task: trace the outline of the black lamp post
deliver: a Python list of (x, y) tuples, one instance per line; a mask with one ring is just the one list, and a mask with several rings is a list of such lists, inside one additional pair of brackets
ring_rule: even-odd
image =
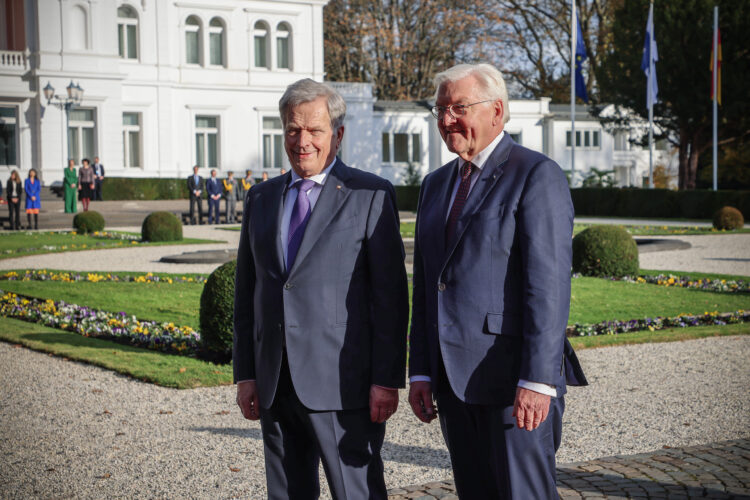
[[(55, 95), (55, 90), (49, 81), (43, 90), (44, 95), (47, 100), (47, 105), (53, 105), (65, 111), (66, 123), (64, 132), (67, 136), (67, 132), (69, 121), (69, 115), (70, 111), (80, 105), (82, 101), (84, 91), (79, 84), (74, 84), (71, 79), (70, 83), (66, 88), (66, 95)], [(63, 164), (66, 165), (65, 157)]]

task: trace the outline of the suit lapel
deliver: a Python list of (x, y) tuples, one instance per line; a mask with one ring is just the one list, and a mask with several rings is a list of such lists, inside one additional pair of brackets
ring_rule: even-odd
[(306, 227), (294, 264), (289, 271), (290, 275), (304, 260), (333, 218), (341, 208), (351, 192), (344, 182), (348, 179), (346, 166), (338, 159), (326, 179)]
[(285, 269), (284, 254), (280, 235), (280, 231), (283, 215), (283, 208), (288, 180), (291, 174), (287, 173), (284, 180), (275, 185), (263, 204), (263, 213), (268, 215), (260, 215), (267, 224), (271, 224), (270, 233), (273, 237), (275, 253), (275, 259), (279, 273), (283, 276)]
[(479, 178), (471, 191), (456, 225), (455, 237), (449, 248), (446, 249), (446, 257), (450, 256), (464, 233), (473, 215), (482, 205), (488, 195), (496, 185), (502, 176), (504, 171), (504, 166), (514, 143), (507, 133), (505, 135), (487, 160)]
[[(458, 160), (456, 159), (448, 164), (442, 171), (436, 172), (436, 176), (432, 184), (437, 186), (437, 192), (431, 206), (422, 207), (421, 213), (424, 214), (425, 220), (420, 221), (420, 227), (431, 229), (424, 236), (424, 247), (433, 249), (438, 252), (441, 258), (445, 251), (445, 226), (446, 218), (449, 208), (450, 200), (457, 173), (457, 166)], [(428, 198), (426, 196), (425, 204)]]

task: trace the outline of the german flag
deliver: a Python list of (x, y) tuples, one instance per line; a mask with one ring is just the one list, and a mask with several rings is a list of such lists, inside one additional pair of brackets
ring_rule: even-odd
[[(717, 40), (718, 50), (715, 51), (713, 46), (714, 44), (712, 39), (712, 46), (710, 66), (711, 76), (711, 100), (714, 100), (714, 81), (716, 81), (717, 89), (716, 99), (718, 104), (721, 105), (721, 75), (722, 53), (720, 31), (717, 27), (715, 40)], [(714, 54), (718, 52), (717, 65), (717, 74), (715, 80), (713, 75), (714, 69)]]

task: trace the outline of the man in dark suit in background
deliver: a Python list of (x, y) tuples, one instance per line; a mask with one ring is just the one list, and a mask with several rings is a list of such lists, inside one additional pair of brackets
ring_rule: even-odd
[(222, 182), (218, 179), (216, 170), (212, 169), (210, 172), (211, 177), (206, 182), (206, 189), (208, 197), (208, 224), (219, 224), (220, 203), (223, 191)]
[(103, 165), (101, 164), (98, 156), (95, 156), (93, 165), (95, 184), (94, 201), (102, 201), (102, 190), (105, 173)]
[(565, 333), (569, 310), (573, 208), (565, 175), (551, 159), (516, 144), (502, 129), (509, 118), (507, 93), (501, 73), (488, 64), (456, 66), (436, 76), (437, 98), (433, 113), (446, 146), (459, 157), (424, 178), (418, 207), (415, 238), (413, 308), (410, 341), (410, 404), (417, 417), (427, 423), (436, 417), (432, 396), (436, 399), (442, 431), (450, 453), (458, 495), (463, 499), (556, 499), (555, 453), (560, 443), (567, 370), (571, 384), (586, 384)]
[(280, 102), (286, 150), (293, 171), (253, 186), (246, 197), (238, 254), (235, 297), (234, 378), (237, 383), (237, 402), (246, 418), (261, 420), (269, 498), (309, 499), (319, 496), (318, 468), (321, 458), (334, 499), (387, 499), (380, 453), (387, 419), (397, 410), (398, 388), (404, 385), (408, 312), (407, 283), (393, 185), (377, 176), (347, 166), (335, 156), (344, 134), (345, 101), (327, 85), (306, 78), (289, 86)]
[(193, 167), (193, 174), (187, 178), (187, 185), (190, 197), (190, 224), (196, 224), (195, 213), (195, 208), (197, 205), (198, 217), (198, 223), (202, 224), (203, 211), (202, 210), (202, 195), (204, 187), (204, 182), (202, 177), (198, 174), (199, 168), (197, 165)]

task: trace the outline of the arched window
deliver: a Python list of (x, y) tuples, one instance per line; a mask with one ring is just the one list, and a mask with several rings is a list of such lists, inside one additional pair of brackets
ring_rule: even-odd
[(291, 29), (287, 23), (281, 23), (277, 26), (276, 41), (277, 63), (277, 68), (286, 69), (291, 69)]
[(211, 65), (225, 65), (224, 50), (224, 23), (218, 18), (213, 18), (209, 24), (209, 61)]
[(72, 50), (85, 50), (88, 48), (87, 37), (88, 32), (87, 19), (87, 12), (82, 6), (77, 5), (69, 11), (69, 20), (68, 25), (63, 28), (67, 30), (66, 42), (67, 40), (67, 49)]
[(201, 24), (199, 19), (195, 16), (191, 16), (187, 18), (185, 27), (186, 59), (185, 58), (187, 64), (201, 64)]
[(120, 57), (128, 59), (138, 59), (138, 18), (135, 9), (127, 5), (123, 5), (117, 9), (118, 21), (118, 44)]
[(254, 26), (254, 66), (257, 67), (269, 68), (269, 63), (268, 52), (269, 46), (268, 42), (269, 32), (268, 26), (262, 21), (257, 21)]

